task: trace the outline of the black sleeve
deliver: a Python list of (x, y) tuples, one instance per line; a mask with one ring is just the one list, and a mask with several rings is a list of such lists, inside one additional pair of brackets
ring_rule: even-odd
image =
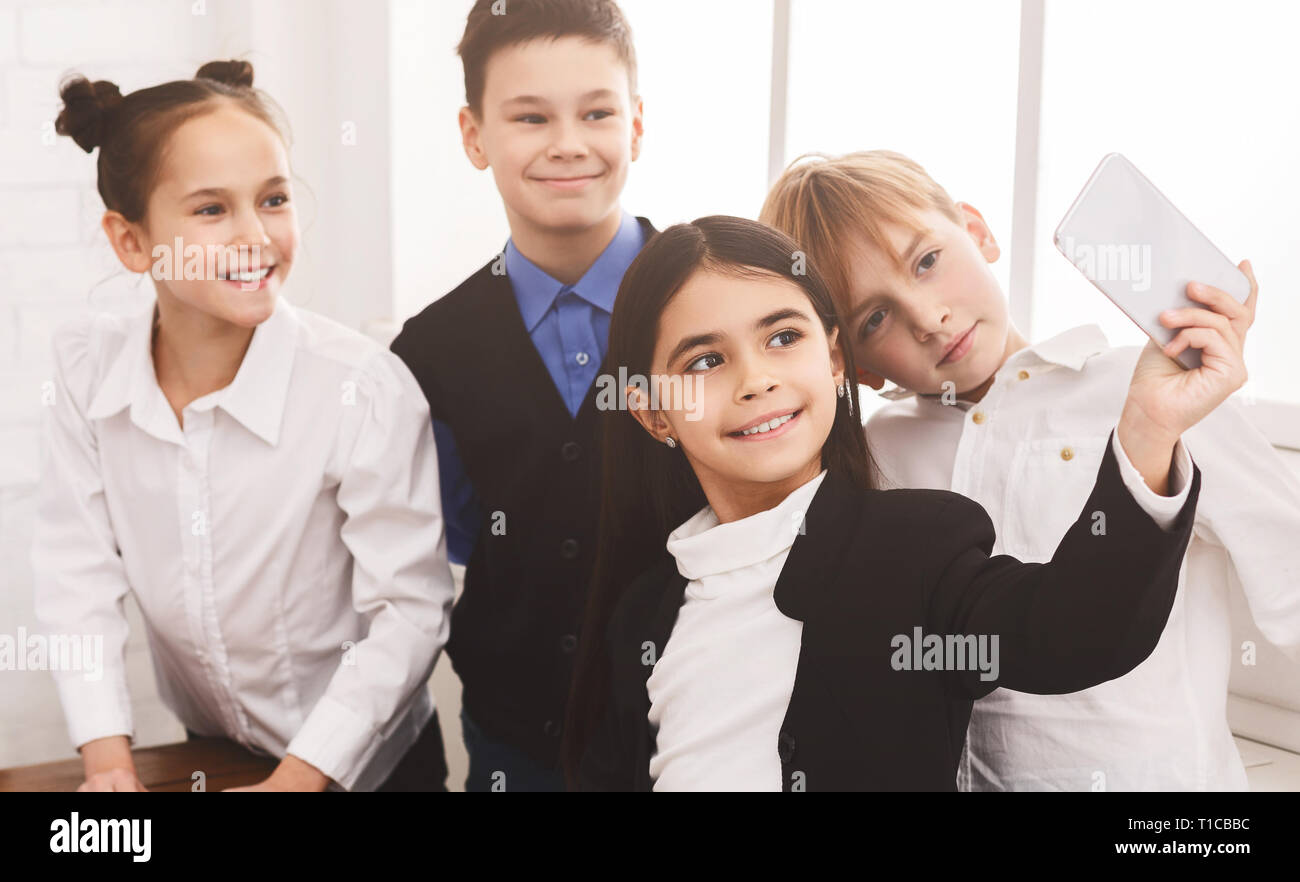
[(989, 556), (996, 535), (985, 509), (971, 500), (956, 494), (942, 511), (933, 533), (943, 549), (931, 574), (933, 588), (927, 608), (927, 632), (944, 639), (951, 635), (984, 635), (990, 644), (996, 635), (997, 677), (991, 680), (973, 665), (952, 672), (960, 692), (976, 699), (999, 687), (1038, 694), (1071, 693), (1126, 674), (1150, 655), (1161, 636), (1175, 597), (1181, 563), (1192, 532), (1201, 471), (1194, 464), (1188, 498), (1169, 532), (1161, 529), (1139, 505), (1123, 482), (1112, 445), (1108, 443), (1091, 496), (1047, 563), (1025, 563), (1006, 555)]

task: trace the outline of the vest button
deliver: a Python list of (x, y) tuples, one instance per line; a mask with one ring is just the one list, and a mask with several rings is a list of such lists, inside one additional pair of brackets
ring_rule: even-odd
[(561, 639), (560, 646), (563, 653), (567, 655), (571, 654), (577, 649), (578, 641), (576, 635), (570, 634), (565, 634)]
[(778, 754), (782, 763), (788, 763), (792, 761), (795, 753), (796, 743), (794, 737), (789, 733), (785, 731), (781, 731), (778, 738)]
[(572, 560), (577, 556), (579, 549), (579, 545), (576, 539), (569, 538), (563, 541), (560, 548), (562, 556), (566, 559)]
[(986, 419), (986, 415), (981, 411), (977, 411), (972, 414), (972, 419), (974, 423), (979, 424), (983, 424)]
[(561, 455), (565, 462), (574, 462), (581, 456), (581, 445), (575, 441), (566, 441), (561, 448)]
[(543, 727), (543, 733), (549, 737), (558, 737), (561, 731), (561, 725), (553, 720), (547, 720)]

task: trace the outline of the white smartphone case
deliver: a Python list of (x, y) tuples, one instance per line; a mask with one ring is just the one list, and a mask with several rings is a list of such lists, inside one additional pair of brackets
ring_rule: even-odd
[[(1196, 281), (1218, 288), (1243, 303), (1249, 295), (1250, 283), (1244, 274), (1206, 237), (1124, 156), (1114, 152), (1104, 157), (1057, 228), (1053, 241), (1062, 254), (1160, 346), (1169, 343), (1180, 329), (1162, 326), (1158, 317), (1163, 310), (1190, 306), (1206, 308), (1186, 296), (1187, 283)], [(1176, 359), (1187, 370), (1200, 367), (1200, 349), (1187, 348)]]

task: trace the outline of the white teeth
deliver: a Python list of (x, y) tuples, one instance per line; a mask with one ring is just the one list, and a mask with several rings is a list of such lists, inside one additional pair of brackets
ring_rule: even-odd
[(775, 418), (748, 429), (742, 431), (742, 435), (747, 436), (759, 433), (766, 433), (793, 419), (794, 412)]
[(265, 267), (260, 270), (251, 272), (234, 272), (230, 273), (225, 277), (229, 280), (249, 283), (259, 281), (264, 278), (270, 271), (271, 267)]

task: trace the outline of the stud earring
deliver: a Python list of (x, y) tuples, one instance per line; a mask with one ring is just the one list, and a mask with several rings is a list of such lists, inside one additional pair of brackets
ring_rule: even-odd
[(844, 398), (847, 394), (845, 386), (837, 384), (837, 397)]
[(666, 436), (665, 442), (669, 448), (677, 448), (677, 443), (672, 436)]

